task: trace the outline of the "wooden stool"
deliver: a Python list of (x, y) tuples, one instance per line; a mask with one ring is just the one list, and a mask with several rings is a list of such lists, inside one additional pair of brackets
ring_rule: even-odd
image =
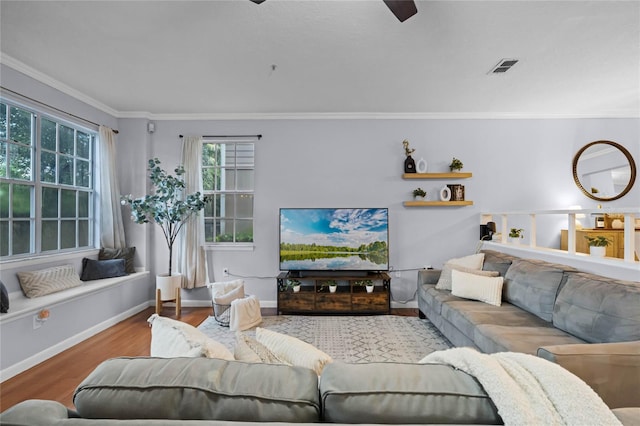
[[(173, 299), (166, 300), (163, 302), (175, 302), (176, 316), (180, 318), (181, 312), (181, 291), (180, 287), (175, 289), (175, 298)], [(156, 314), (159, 315), (162, 309), (162, 305), (163, 303), (161, 295), (161, 290), (157, 288), (156, 293)]]

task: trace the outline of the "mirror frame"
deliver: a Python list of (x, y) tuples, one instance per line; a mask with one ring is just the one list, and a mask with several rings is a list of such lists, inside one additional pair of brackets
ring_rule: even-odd
[[(636, 165), (632, 156), (626, 148), (615, 142), (604, 140), (600, 140), (589, 143), (579, 150), (575, 155), (573, 159), (572, 169), (574, 180), (579, 189), (589, 198), (599, 201), (612, 201), (621, 198), (629, 192), (635, 183), (636, 175)], [(607, 198), (599, 197), (586, 190), (581, 183), (577, 171), (578, 162), (581, 155), (587, 149), (596, 144), (604, 144), (612, 146), (620, 150), (624, 155), (628, 161), (631, 169), (631, 176), (628, 184), (621, 192), (613, 197)]]

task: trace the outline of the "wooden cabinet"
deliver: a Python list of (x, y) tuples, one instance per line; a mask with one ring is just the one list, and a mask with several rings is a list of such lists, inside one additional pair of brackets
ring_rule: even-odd
[[(584, 237), (590, 237), (603, 236), (609, 239), (613, 243), (606, 247), (606, 257), (624, 258), (624, 231), (621, 229), (576, 229), (576, 252), (589, 254), (588, 240)], [(561, 250), (568, 250), (568, 231), (563, 229), (561, 232)]]
[[(409, 180), (422, 179), (465, 179), (473, 177), (471, 172), (451, 172), (449, 173), (405, 173), (402, 175), (403, 179)], [(402, 203), (406, 207), (427, 207), (429, 206), (434, 207), (468, 206), (473, 205), (473, 201), (421, 201), (415, 200), (413, 201), (406, 201)]]
[[(295, 292), (287, 287), (287, 279), (292, 278), (289, 272), (282, 272), (277, 278), (277, 308), (278, 314), (291, 313), (320, 313), (351, 314), (355, 313), (364, 314), (388, 314), (390, 310), (390, 276), (386, 273), (375, 273), (364, 276), (350, 275), (334, 275), (330, 276), (321, 274), (296, 277), (301, 283), (301, 288), (299, 292)], [(366, 288), (355, 283), (363, 280), (371, 280), (374, 285), (373, 293), (367, 293)], [(327, 284), (327, 280), (334, 280), (338, 284), (336, 292), (330, 293)]]

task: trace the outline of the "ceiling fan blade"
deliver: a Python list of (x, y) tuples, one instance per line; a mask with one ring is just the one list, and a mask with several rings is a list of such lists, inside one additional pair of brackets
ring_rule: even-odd
[(399, 20), (400, 22), (404, 22), (404, 21), (417, 13), (417, 9), (414, 0), (383, 0), (388, 7)]

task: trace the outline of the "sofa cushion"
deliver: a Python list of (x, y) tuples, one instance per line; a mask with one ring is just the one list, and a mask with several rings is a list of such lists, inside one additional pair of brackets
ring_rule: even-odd
[(475, 328), (480, 324), (490, 324), (514, 326), (546, 326), (551, 327), (551, 324), (544, 321), (534, 315), (527, 312), (511, 304), (503, 303), (500, 307), (486, 304), (481, 302), (460, 299), (444, 302), (442, 306), (442, 315), (447, 321), (451, 323), (465, 335), (471, 339), (473, 339)]
[(450, 291), (437, 290), (434, 285), (423, 285), (424, 291), (427, 297), (423, 296), (423, 297), (426, 302), (432, 309), (436, 313), (440, 316), (442, 309), (442, 303), (449, 301), (460, 301), (464, 299), (452, 295)]
[(503, 283), (503, 277), (497, 277), (482, 276), (470, 273), (454, 270), (452, 272), (452, 294), (455, 296), (476, 300), (496, 306), (500, 306)]
[(272, 364), (259, 364), (204, 358), (114, 358), (101, 363), (76, 389), (73, 399), (78, 414), (84, 418), (100, 419), (190, 419), (269, 422), (317, 422), (320, 418), (320, 413), (317, 376), (309, 369)]
[(640, 340), (640, 283), (628, 281), (616, 280), (586, 273), (572, 273), (558, 295), (554, 309), (553, 320), (554, 326), (589, 342), (594, 343), (601, 343)]
[(565, 271), (574, 269), (562, 265), (558, 265), (538, 260), (528, 259), (515, 259), (506, 273), (503, 294), (503, 300), (513, 304), (547, 321), (552, 321), (554, 303), (558, 290), (565, 279)]
[(469, 423), (478, 424), (501, 424), (502, 422), (493, 403), (480, 385), (472, 376), (446, 365), (427, 364), (377, 363), (351, 364), (336, 362), (326, 366), (320, 381), (320, 396), (322, 403), (324, 421), (338, 423), (406, 423), (425, 424), (438, 423), (461, 424)]
[(532, 355), (536, 355), (538, 348), (549, 344), (554, 345), (583, 343), (583, 341), (565, 332), (550, 326), (518, 326), (487, 324), (479, 324), (474, 331), (474, 342), (479, 349), (485, 353), (493, 353), (505, 351), (527, 353)]
[(491, 250), (483, 250), (480, 252), (485, 254), (485, 256), (482, 269), (486, 271), (494, 271), (498, 272), (500, 276), (505, 276), (507, 271), (513, 262), (517, 257), (508, 254), (495, 251)]
[(151, 325), (151, 334), (150, 355), (154, 357), (161, 357), (165, 358), (178, 357), (198, 357), (219, 358), (229, 360), (233, 360), (234, 356), (224, 345), (207, 336), (199, 330), (189, 324), (154, 314), (147, 320)]
[(18, 272), (17, 275), (22, 289), (26, 297), (31, 298), (42, 296), (82, 285), (82, 282), (77, 274), (73, 265), (63, 265), (55, 267), (34, 271), (26, 272)]

